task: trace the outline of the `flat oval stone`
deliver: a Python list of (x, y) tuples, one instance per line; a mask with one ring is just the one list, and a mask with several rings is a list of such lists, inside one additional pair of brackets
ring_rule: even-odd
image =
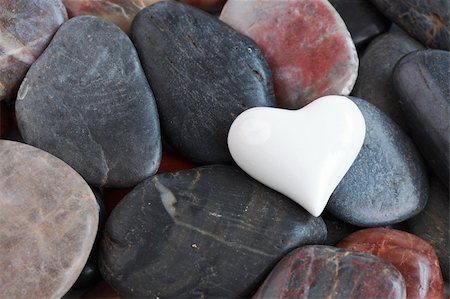
[(395, 65), (403, 56), (414, 51), (424, 49), (424, 47), (405, 33), (401, 32), (394, 32), (381, 35), (372, 41), (364, 52), (360, 60), (359, 74), (354, 88), (352, 94), (369, 102), (376, 106), (380, 109), (403, 129), (406, 129), (406, 122), (402, 111), (400, 107), (399, 100), (393, 85), (392, 77)]
[(0, 270), (0, 298), (60, 298), (66, 293), (76, 280), (87, 260), (96, 236), (98, 221), (98, 212), (94, 195), (90, 188), (80, 176), (64, 162), (49, 154), (31, 146), (12, 141), (0, 140)]
[(61, 27), (48, 47), (38, 60), (33, 64), (20, 88), (16, 104), (17, 119), (20, 130), (25, 141), (58, 157), (74, 168), (86, 181), (95, 186), (124, 187), (132, 186), (157, 172), (161, 157), (161, 144), (157, 110), (153, 95), (140, 64), (137, 54), (131, 42), (123, 31), (111, 23), (92, 16), (81, 16), (69, 20)]
[(94, 0), (96, 1), (88, 0), (62, 0), (67, 9), (69, 16), (72, 17), (83, 15), (91, 15), (99, 17), (114, 23), (127, 33), (129, 32), (132, 21), (138, 12), (145, 7), (162, 0), (136, 0), (132, 1), (126, 0)]
[(352, 89), (357, 76), (358, 66), (358, 59), (356, 50), (350, 35), (342, 19), (329, 2), (325, 0), (302, 0), (268, 1), (249, 0), (244, 3), (240, 0), (228, 0), (221, 13), (220, 19), (238, 31), (250, 37), (258, 44), (269, 64), (273, 74), (274, 86), (278, 105), (285, 108), (298, 109), (318, 98), (327, 95), (348, 95)]
[(411, 141), (394, 122), (389, 119), (383, 112), (371, 104), (358, 98), (350, 97), (357, 105), (365, 118), (366, 126), (366, 135), (361, 151), (353, 164), (335, 190), (328, 203), (327, 210), (340, 219), (349, 223), (359, 226), (374, 226), (387, 225), (400, 222), (416, 215), (425, 207), (428, 197), (428, 180), (425, 167), (417, 150)]
[(48, 0), (44, 1), (40, 0), (0, 0), (0, 101), (14, 98), (22, 80), (30, 66), (39, 56), (49, 43), (52, 37), (59, 27), (67, 18), (67, 13), (65, 8), (60, 0)]
[(272, 271), (256, 294), (252, 299), (273, 298), (331, 298), (405, 298), (406, 293), (404, 280), (400, 273), (388, 262), (371, 255), (347, 251), (333, 247), (315, 245), (317, 246), (306, 246), (295, 250), (281, 260)]
[(370, 0), (373, 4), (377, 6), (383, 14), (389, 18), (412, 36), (428, 47), (446, 50), (450, 50), (450, 5), (448, 0), (434, 0), (430, 1), (422, 0), (396, 0), (395, 2), (390, 0)]
[(190, 6), (174, 2), (161, 2), (144, 9), (135, 19), (132, 26), (132, 38), (136, 46), (148, 79), (155, 93), (164, 138), (174, 149), (188, 158), (200, 164), (212, 164), (232, 161), (226, 142), (229, 128), (238, 114), (251, 107), (260, 106), (273, 106), (274, 100), (271, 77), (268, 67), (259, 49), (251, 40), (239, 34), (207, 13)]
[(413, 53), (406, 56), (396, 65), (393, 77), (394, 86), (399, 96), (401, 108), (404, 112), (409, 128), (410, 134), (428, 163), (444, 184), (448, 187), (449, 181), (449, 174), (450, 124), (449, 120), (450, 96), (450, 52), (438, 50), (426, 50)]
[(236, 167), (216, 165), (158, 175), (141, 183), (117, 206), (108, 219), (101, 245), (100, 269), (105, 280), (123, 297), (200, 298), (234, 298), (251, 296), (276, 262), (291, 250), (301, 245), (322, 243), (326, 238), (326, 228), (322, 219), (314, 217), (287, 198), (252, 179)]
[(409, 233), (397, 230), (382, 228), (372, 228), (358, 231), (345, 238), (337, 246), (344, 249), (363, 252), (372, 254), (390, 262), (398, 269), (405, 279), (406, 284), (407, 298), (413, 298), (417, 299), (426, 298), (443, 298), (443, 282), (438, 260), (433, 248), (429, 243)]

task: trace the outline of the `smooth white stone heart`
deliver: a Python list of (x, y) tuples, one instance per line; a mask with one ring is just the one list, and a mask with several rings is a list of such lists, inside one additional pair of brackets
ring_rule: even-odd
[(332, 193), (346, 173), (356, 158), (363, 144), (366, 128), (364, 118), (358, 107), (349, 99), (343, 96), (325, 96), (298, 110), (288, 110), (276, 108), (258, 107), (246, 110), (236, 118), (231, 127), (228, 136), (228, 146), (231, 154), (236, 163), (246, 172), (255, 179), (294, 200), (314, 216), (318, 217), (324, 209)]

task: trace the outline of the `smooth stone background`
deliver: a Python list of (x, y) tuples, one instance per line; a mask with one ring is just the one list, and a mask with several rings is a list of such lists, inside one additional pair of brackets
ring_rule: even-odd
[(53, 35), (59, 27), (67, 18), (67, 13), (65, 8), (60, 0), (48, 0), (44, 1), (40, 0), (0, 0), (0, 101), (15, 98), (16, 93), (29, 67), (39, 56), (49, 43)]
[(393, 77), (394, 86), (399, 96), (400, 101), (400, 105), (403, 111), (409, 127), (410, 134), (428, 163), (444, 184), (449, 187), (449, 174), (450, 124), (449, 120), (450, 106), (450, 52), (438, 50), (426, 50), (409, 54), (400, 60), (396, 66)]
[(0, 270), (0, 298), (60, 298), (66, 293), (76, 280), (87, 260), (96, 236), (98, 221), (98, 212), (94, 196), (90, 188), (82, 178), (69, 166), (55, 157), (34, 147), (12, 141), (0, 140)]
[(16, 111), (19, 128), (26, 142), (51, 153), (68, 163), (90, 183), (95, 186), (126, 187), (135, 185), (157, 171), (161, 157), (161, 144), (157, 110), (153, 96), (132, 43), (123, 31), (113, 24), (92, 16), (82, 16), (68, 20), (56, 34), (50, 45), (30, 69), (19, 91), (16, 103)]
[(190, 6), (174, 2), (161, 2), (143, 10), (135, 19), (132, 26), (132, 36), (148, 79), (155, 93), (164, 138), (173, 148), (191, 160), (200, 164), (212, 164), (232, 161), (226, 142), (228, 131), (234, 119), (246, 109), (257, 106), (274, 106), (274, 98), (271, 77), (268, 67), (260, 51), (253, 41), (239, 34), (207, 13)]
[(446, 50), (450, 50), (450, 3), (446, 0), (434, 0), (430, 1), (426, 0), (370, 0), (379, 10), (389, 18), (412, 36), (428, 47)]
[(424, 298), (443, 298), (443, 282), (438, 260), (433, 248), (430, 244), (414, 235), (398, 230), (379, 228), (372, 228), (358, 231), (350, 235), (336, 245), (343, 249), (368, 253), (379, 257), (389, 262), (398, 269), (404, 278), (406, 284), (407, 298), (421, 299)]
[(322, 218), (315, 218), (289, 199), (252, 179), (236, 167), (216, 165), (158, 175), (145, 181), (139, 185), (117, 206), (108, 219), (102, 240), (100, 266), (103, 277), (121, 296), (146, 298), (153, 297), (189, 298), (194, 297), (213, 298), (234, 298), (251, 296), (276, 262), (291, 250), (301, 245), (322, 243), (326, 238), (326, 228)]
[(271, 298), (361, 298), (405, 298), (405, 285), (403, 277), (390, 263), (371, 255), (348, 251), (328, 246), (306, 246), (293, 251), (279, 262), (252, 299)]
[(411, 52), (424, 49), (422, 45), (403, 32), (389, 32), (378, 37), (372, 41), (364, 52), (360, 60), (359, 74), (354, 88), (351, 94), (363, 99), (375, 105), (385, 113), (403, 129), (406, 129), (406, 122), (402, 111), (400, 107), (399, 100), (393, 85), (392, 77), (396, 63), (405, 55)]
[(427, 201), (429, 188), (426, 170), (419, 154), (411, 140), (402, 132), (400, 128), (381, 111), (373, 105), (363, 100), (353, 97), (348, 97), (355, 102), (361, 111), (366, 121), (366, 134), (363, 146), (357, 158), (332, 195), (326, 209), (339, 219), (358, 226), (379, 226), (397, 223), (412, 217), (420, 212), (424, 207)]

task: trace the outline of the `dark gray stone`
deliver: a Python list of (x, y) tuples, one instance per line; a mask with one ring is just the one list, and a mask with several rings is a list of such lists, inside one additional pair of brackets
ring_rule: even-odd
[(398, 101), (392, 81), (392, 76), (396, 63), (405, 55), (416, 50), (425, 49), (422, 45), (404, 33), (400, 32), (382, 34), (371, 42), (361, 57), (358, 78), (354, 88), (352, 94), (373, 104), (379, 108), (404, 129), (406, 129), (406, 123)]
[(200, 164), (212, 164), (232, 161), (226, 142), (228, 131), (234, 119), (247, 108), (258, 106), (273, 106), (275, 102), (271, 78), (268, 66), (256, 44), (248, 38), (238, 33), (227, 25), (204, 12), (184, 4), (173, 2), (161, 2), (144, 9), (136, 17), (132, 25), (132, 39), (136, 46), (149, 82), (155, 94), (161, 121), (161, 126), (165, 140), (176, 150), (188, 158)]
[(450, 134), (449, 110), (450, 106), (450, 52), (438, 50), (426, 50), (409, 54), (400, 61), (395, 68), (393, 79), (395, 88), (399, 96), (401, 108), (404, 112), (410, 134), (416, 144), (428, 163), (444, 184), (448, 187), (449, 183), (449, 166)]
[(301, 245), (322, 243), (326, 238), (326, 228), (322, 219), (313, 217), (293, 201), (255, 181), (236, 167), (216, 165), (158, 175), (141, 183), (117, 206), (108, 219), (101, 245), (100, 269), (105, 280), (123, 297), (156, 298), (234, 298), (251, 296), (277, 261), (291, 250)]
[(382, 33), (387, 31), (390, 27), (391, 22), (382, 15), (373, 4), (366, 0), (330, 0), (330, 2), (335, 8), (344, 21), (352, 37), (352, 39), (358, 49), (365, 47), (373, 38)]
[(428, 47), (446, 50), (450, 50), (450, 2), (446, 0), (370, 0), (380, 11), (412, 36)]
[(333, 246), (337, 244), (338, 242), (352, 233), (360, 229), (360, 227), (355, 226), (346, 222), (342, 221), (335, 217), (331, 214), (329, 212), (325, 211), (321, 216), (325, 223), (327, 228), (327, 239), (324, 244)]
[(380, 110), (373, 105), (359, 98), (349, 97), (357, 104), (365, 119), (366, 125), (366, 136), (361, 150), (357, 158), (332, 195), (326, 209), (339, 219), (358, 226), (374, 226), (387, 225), (400, 222), (416, 215), (424, 208), (428, 198), (428, 182), (426, 170), (419, 154), (411, 140), (401, 131), (399, 127)]
[(96, 186), (125, 187), (134, 185), (155, 173), (159, 166), (161, 155), (160, 133), (156, 106), (152, 93), (140, 64), (136, 51), (126, 34), (113, 24), (91, 16), (75, 17), (63, 24), (46, 50), (32, 66), (20, 88), (16, 104), (17, 119), (20, 130), (25, 141), (58, 157), (70, 165), (90, 183)]

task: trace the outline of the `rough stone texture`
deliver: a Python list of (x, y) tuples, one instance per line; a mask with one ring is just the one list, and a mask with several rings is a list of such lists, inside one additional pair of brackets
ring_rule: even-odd
[(396, 63), (405, 55), (414, 51), (424, 49), (421, 44), (402, 32), (394, 32), (381, 35), (371, 42), (365, 51), (361, 58), (358, 78), (354, 88), (352, 94), (373, 104), (384, 112), (402, 128), (406, 129), (406, 122), (404, 118), (392, 80), (392, 76)]
[(398, 269), (404, 278), (406, 284), (407, 298), (412, 298), (417, 299), (428, 298), (432, 299), (443, 298), (443, 282), (438, 260), (433, 248), (430, 244), (414, 235), (402, 231), (382, 228), (373, 228), (371, 229), (365, 229), (352, 234), (340, 242), (337, 246), (345, 249), (363, 252), (372, 254), (390, 262)]
[(292, 298), (398, 298), (405, 298), (405, 282), (400, 273), (389, 263), (371, 255), (353, 252), (327, 246), (306, 246), (293, 251), (279, 262), (252, 299), (273, 298), (285, 299)]
[(446, 0), (434, 0), (430, 1), (422, 0), (370, 0), (373, 4), (377, 6), (380, 11), (407, 32), (428, 47), (446, 50), (450, 50), (450, 3)]
[(206, 13), (193, 7), (175, 2), (161, 2), (145, 9), (135, 18), (132, 27), (132, 38), (136, 46), (149, 82), (155, 92), (162, 129), (165, 139), (173, 148), (190, 159), (201, 164), (211, 164), (232, 161), (226, 142), (228, 131), (234, 119), (247, 108), (258, 106), (273, 106), (274, 100), (271, 77), (268, 67), (260, 51), (254, 43)]
[(145, 181), (136, 187), (116, 208), (108, 219), (101, 245), (100, 269), (105, 280), (124, 297), (199, 298), (234, 298), (251, 296), (275, 263), (292, 249), (301, 245), (322, 243), (326, 238), (326, 228), (323, 220), (312, 216), (289, 199), (252, 179), (236, 167), (216, 165), (159, 175)]
[(352, 89), (357, 76), (358, 66), (358, 59), (354, 44), (348, 31), (340, 16), (327, 0), (302, 0), (268, 1), (249, 0), (244, 2), (240, 0), (228, 0), (221, 13), (220, 19), (234, 28), (253, 39), (259, 46), (263, 52), (272, 70), (277, 103), (281, 107), (297, 109), (322, 96), (333, 94), (340, 95), (348, 95)]
[(112, 22), (119, 26), (123, 30), (128, 33), (130, 29), (131, 23), (134, 18), (139, 11), (148, 6), (161, 0), (102, 0), (62, 0), (67, 9), (69, 16), (73, 17), (81, 15), (91, 15), (99, 17)]
[(430, 243), (434, 248), (438, 256), (444, 279), (448, 281), (449, 279), (449, 268), (450, 258), (449, 254), (450, 250), (449, 241), (449, 220), (450, 216), (449, 203), (449, 191), (435, 178), (431, 180), (430, 197), (424, 211), (415, 217), (401, 224), (401, 228), (411, 233), (416, 235)]
[(389, 29), (390, 25), (390, 21), (381, 14), (373, 4), (366, 0), (330, 0), (330, 2), (342, 18), (346, 25), (352, 37), (352, 39), (358, 49), (365, 47), (373, 38)]
[(21, 82), (31, 64), (36, 60), (47, 45), (58, 28), (67, 18), (67, 12), (60, 0), (48, 0), (44, 1), (40, 0), (0, 0), (0, 101), (14, 98)]
[(358, 226), (377, 226), (397, 223), (412, 217), (420, 212), (424, 207), (428, 198), (428, 182), (426, 170), (419, 154), (411, 140), (401, 131), (399, 127), (380, 110), (366, 101), (349, 96), (358, 106), (366, 120), (366, 134), (363, 146), (357, 158), (332, 195), (327, 206), (327, 210), (342, 220)]
[(161, 156), (161, 144), (157, 110), (153, 96), (132, 43), (120, 29), (112, 24), (92, 16), (81, 16), (70, 20), (63, 24), (46, 50), (30, 69), (19, 91), (16, 104), (16, 111), (19, 128), (26, 142), (49, 152), (65, 161), (84, 177), (91, 185), (118, 187), (134, 186), (157, 171)]
[(12, 141), (0, 140), (0, 270), (0, 298), (60, 298), (67, 292), (77, 278), (87, 260), (97, 232), (98, 214), (94, 195), (89, 187), (77, 173), (65, 163), (45, 152), (30, 146)]
[(399, 96), (401, 108), (404, 112), (409, 128), (410, 134), (428, 163), (444, 184), (449, 187), (449, 174), (450, 124), (449, 120), (450, 98), (450, 52), (438, 50), (426, 50), (409, 54), (400, 61), (395, 68), (393, 79), (395, 88)]

